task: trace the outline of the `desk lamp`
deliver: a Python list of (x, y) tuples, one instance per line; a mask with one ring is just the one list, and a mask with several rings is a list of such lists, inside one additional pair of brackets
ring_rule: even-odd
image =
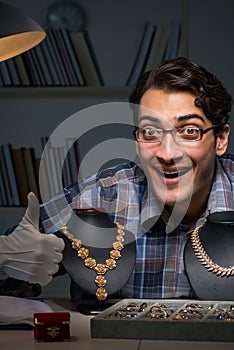
[(5, 3), (0, 1), (0, 62), (6, 60), (10, 58), (18, 55), (30, 49), (40, 43), (44, 39), (46, 35), (43, 29), (31, 18), (16, 8)]

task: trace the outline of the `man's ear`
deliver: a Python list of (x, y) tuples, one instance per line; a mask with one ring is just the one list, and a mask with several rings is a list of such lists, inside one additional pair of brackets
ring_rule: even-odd
[(229, 124), (225, 124), (225, 125), (222, 131), (217, 135), (216, 142), (216, 154), (217, 156), (221, 156), (226, 152), (228, 144), (228, 140), (230, 132), (230, 128)]

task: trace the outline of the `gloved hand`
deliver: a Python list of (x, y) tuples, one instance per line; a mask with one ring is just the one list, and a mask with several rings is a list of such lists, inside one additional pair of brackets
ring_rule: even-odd
[(62, 259), (62, 252), (65, 245), (63, 240), (52, 234), (42, 234), (39, 230), (39, 203), (34, 193), (30, 192), (28, 195), (28, 207), (22, 220), (13, 232), (9, 236), (0, 235), (0, 274), (3, 275), (4, 273), (9, 277), (27, 281), (44, 285), (48, 284), (52, 279), (52, 275), (58, 271), (59, 263)]

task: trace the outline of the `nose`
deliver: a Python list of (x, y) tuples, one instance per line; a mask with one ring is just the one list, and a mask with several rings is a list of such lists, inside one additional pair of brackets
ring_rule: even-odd
[(164, 135), (163, 139), (158, 146), (158, 147), (155, 153), (156, 157), (167, 163), (178, 161), (178, 159), (182, 158), (185, 152), (184, 147), (184, 145), (175, 141), (173, 135), (168, 133), (169, 134)]

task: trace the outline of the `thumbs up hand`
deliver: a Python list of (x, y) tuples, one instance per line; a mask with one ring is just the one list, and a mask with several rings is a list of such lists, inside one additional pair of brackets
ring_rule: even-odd
[(28, 195), (28, 207), (22, 220), (13, 232), (9, 236), (0, 235), (0, 277), (6, 275), (13, 278), (43, 285), (48, 284), (52, 279), (52, 275), (58, 271), (59, 265), (62, 259), (62, 252), (64, 248), (64, 241), (52, 234), (42, 234), (39, 230), (39, 204), (37, 198), (31, 191)]

